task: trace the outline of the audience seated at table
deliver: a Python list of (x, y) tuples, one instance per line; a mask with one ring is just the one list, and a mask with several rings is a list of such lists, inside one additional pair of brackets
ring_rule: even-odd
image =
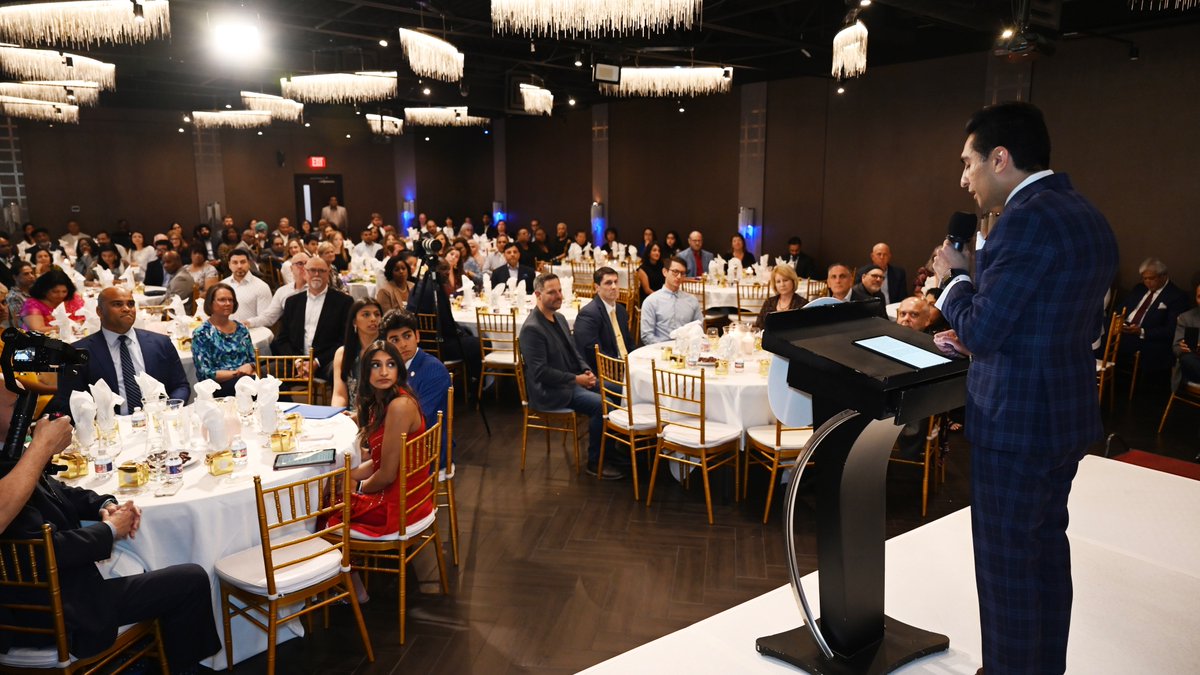
[(253, 319), (253, 327), (273, 327), (282, 317), (286, 300), (292, 296), (303, 291), (307, 288), (307, 280), (306, 265), (311, 256), (301, 251), (288, 260), (284, 266), (290, 273), (291, 282), (279, 286), (273, 294), (271, 302), (266, 311)]
[(702, 311), (698, 300), (690, 294), (681, 290), (681, 283), (686, 274), (687, 263), (678, 257), (668, 259), (665, 271), (663, 287), (648, 297), (643, 303), (639, 330), (642, 344), (646, 345), (666, 341), (672, 339), (670, 333), (681, 326), (694, 321), (702, 320)]
[(851, 301), (851, 293), (854, 283), (851, 270), (848, 266), (840, 263), (834, 263), (827, 268), (826, 281), (830, 296), (838, 300), (845, 301)]
[(236, 382), (244, 377), (254, 377), (256, 373), (255, 352), (253, 341), (247, 327), (230, 317), (237, 311), (237, 298), (232, 288), (222, 283), (216, 285), (205, 294), (204, 309), (209, 319), (193, 331), (191, 347), (194, 359), (197, 381), (212, 379), (220, 385), (219, 396), (234, 396)]
[(641, 254), (641, 263), (636, 272), (637, 283), (640, 293), (639, 304), (656, 291), (662, 288), (664, 283), (664, 261), (668, 258), (665, 254), (663, 245), (657, 242), (649, 242)]
[[(563, 299), (560, 281), (555, 274), (542, 274), (537, 277), (534, 286), (536, 309), (530, 312), (519, 332), (519, 347), (524, 364), (527, 393), (530, 405), (536, 410), (547, 411), (570, 409), (588, 417), (589, 440), (587, 459), (587, 473), (596, 477), (603, 432), (603, 415), (600, 395), (597, 391), (597, 378), (573, 343), (568, 322), (559, 311)], [(609, 480), (622, 479), (626, 474), (609, 462), (603, 468), (601, 478)]]
[(483, 273), (490, 274), (494, 274), (497, 269), (504, 267), (507, 263), (503, 251), (508, 246), (509, 240), (506, 234), (502, 233), (491, 241), (492, 246), (492, 250), (485, 252), (484, 259), (481, 266)]
[[(434, 356), (419, 348), (420, 341), (419, 322), (414, 314), (403, 309), (388, 312), (384, 315), (380, 330), (381, 337), (394, 346), (399, 352), (408, 375), (408, 385), (415, 392), (427, 425), (436, 423), (438, 411), (447, 412), (448, 391), (453, 381), (445, 365)], [(442, 438), (441, 466), (445, 470), (446, 449), (444, 436)]]
[(450, 248), (442, 257), (439, 271), (445, 282), (447, 295), (453, 295), (462, 290), (463, 282), (462, 259), (460, 252), (454, 248)]
[(56, 412), (69, 413), (69, 399), (71, 391), (86, 391), (88, 386), (103, 379), (113, 391), (126, 400), (118, 412), (128, 414), (143, 404), (140, 387), (133, 378), (136, 373), (145, 372), (163, 384), (168, 398), (187, 400), (190, 396), (190, 387), (177, 349), (169, 338), (150, 331), (133, 328), (137, 307), (130, 290), (119, 285), (102, 289), (96, 301), (102, 330), (77, 341), (73, 346), (89, 353), (89, 360), (74, 373), (60, 371), (58, 392), (50, 408)]
[(272, 354), (306, 356), (311, 347), (315, 363), (315, 377), (331, 382), (334, 353), (342, 344), (345, 328), (350, 319), (350, 308), (354, 301), (349, 296), (330, 287), (330, 266), (322, 258), (311, 258), (305, 266), (308, 279), (306, 292), (293, 295), (285, 302), (281, 328), (271, 346)]
[(353, 302), (349, 311), (350, 320), (346, 326), (342, 344), (335, 351), (332, 370), (333, 380), (332, 406), (345, 406), (349, 412), (354, 413), (359, 385), (358, 374), (359, 356), (367, 346), (381, 338), (380, 329), (382, 311), (379, 303), (373, 299), (361, 299)]
[(532, 292), (534, 279), (536, 274), (534, 268), (524, 263), (520, 246), (517, 242), (509, 242), (502, 251), (506, 264), (491, 273), (491, 281), (493, 288), (506, 284), (511, 277), (517, 279), (523, 293), (528, 294)]
[(544, 229), (539, 228), (533, 231), (533, 240), (530, 246), (534, 259), (535, 267), (537, 263), (549, 263), (554, 260), (555, 255), (548, 245), (546, 233)]
[(676, 256), (679, 252), (685, 248), (684, 243), (679, 234), (674, 230), (669, 230), (664, 236), (662, 240), (664, 256), (664, 260)]
[(214, 285), (220, 281), (219, 271), (209, 262), (203, 249), (198, 247), (189, 248), (190, 263), (185, 269), (192, 278), (200, 293), (204, 294)]
[(388, 259), (384, 267), (384, 274), (377, 287), (376, 299), (385, 313), (392, 310), (406, 308), (414, 285), (409, 279), (410, 270), (406, 260), (414, 254), (405, 251)]
[(43, 248), (34, 247), (29, 250), (28, 255), (31, 262), (33, 262), (36, 276), (40, 276), (53, 269), (58, 269), (53, 260), (53, 256), (51, 252)]
[(75, 261), (73, 267), (78, 274), (86, 276), (90, 273), (93, 267), (99, 259), (97, 248), (93, 240), (89, 237), (80, 237), (76, 242), (74, 247), (75, 257)]
[[(114, 245), (110, 244), (98, 248), (97, 258), (84, 274), (86, 281), (97, 281), (99, 277), (97, 270), (102, 269), (107, 271), (111, 274), (113, 279), (119, 279), (128, 267), (121, 261), (119, 253)], [(79, 243), (86, 241), (81, 239)], [(78, 260), (76, 269), (78, 270)]]
[[(79, 296), (75, 285), (65, 272), (59, 269), (52, 269), (36, 277), (29, 290), (29, 296), (20, 311), (20, 319), (23, 326), (28, 329), (44, 333), (50, 328), (54, 310), (62, 304), (69, 317), (83, 307), (83, 299)], [(64, 331), (69, 327), (63, 326)]]
[(567, 254), (571, 240), (566, 222), (560, 222), (556, 224), (554, 237), (547, 240), (547, 246), (555, 262), (563, 260)]
[(815, 261), (802, 250), (803, 245), (800, 237), (792, 236), (788, 241), (788, 248), (786, 253), (777, 257), (776, 264), (783, 263), (790, 265), (794, 268), (799, 278), (804, 279), (810, 279), (816, 277), (817, 273)]
[[(881, 242), (875, 245), (871, 251), (871, 263), (876, 266), (884, 273), (885, 282), (880, 289), (886, 304), (897, 302), (912, 294), (912, 288), (908, 285), (906, 272), (903, 268), (891, 264), (891, 251), (888, 244)], [(865, 268), (860, 268), (860, 272)]]
[[(929, 433), (929, 418), (924, 418), (920, 420), (907, 423), (902, 429), (897, 441), (897, 446), (900, 458), (911, 461), (919, 460), (925, 444), (925, 440)], [(923, 298), (913, 297), (907, 297), (902, 301), (897, 310), (896, 323), (918, 332), (924, 332), (929, 328), (930, 312), (930, 306)]]
[(15, 284), (13, 273), (14, 267), (20, 259), (15, 253), (12, 240), (7, 233), (0, 232), (0, 282), (11, 289)]
[[(1196, 286), (1195, 292), (1196, 306), (1179, 315), (1175, 332), (1173, 348), (1178, 360), (1178, 364), (1182, 380), (1195, 383), (1200, 383), (1200, 350), (1196, 350), (1184, 340), (1189, 328), (1194, 333), (1200, 330), (1200, 286)], [(1192, 339), (1197, 340), (1193, 335)]]
[(163, 236), (156, 239), (153, 245), (155, 253), (155, 257), (146, 264), (144, 282), (147, 285), (158, 286), (164, 286), (164, 273), (161, 260), (165, 252), (172, 249), (170, 241)]
[(346, 248), (345, 243), (344, 236), (341, 231), (332, 227), (326, 239), (326, 241), (332, 245), (333, 255), (332, 261), (326, 260), (340, 273), (348, 270), (350, 262), (350, 251)]
[(12, 272), (15, 278), (13, 284), (8, 286), (9, 293), (6, 301), (9, 325), (18, 328), (24, 328), (21, 313), (25, 303), (29, 298), (29, 292), (36, 279), (32, 264), (23, 260), (18, 260), (13, 263)]
[(599, 344), (601, 353), (612, 358), (624, 358), (633, 348), (633, 339), (629, 332), (629, 318), (625, 305), (617, 303), (620, 288), (618, 273), (613, 268), (605, 266), (597, 269), (592, 276), (595, 288), (594, 298), (579, 310), (574, 326), (574, 343), (590, 369), (595, 372), (597, 368), (594, 347)]
[(256, 327), (259, 319), (269, 307), (272, 299), (270, 287), (262, 280), (251, 273), (253, 263), (249, 252), (244, 249), (235, 249), (230, 254), (227, 262), (231, 275), (221, 281), (235, 290), (238, 300), (238, 309), (232, 318), (250, 327)]
[(776, 265), (771, 272), (769, 283), (774, 293), (765, 300), (755, 322), (755, 328), (764, 328), (767, 314), (779, 311), (785, 311), (802, 308), (808, 301), (802, 296), (798, 289), (799, 283), (797, 272), (789, 265)]
[(637, 251), (638, 257), (643, 259), (646, 257), (647, 251), (650, 245), (658, 240), (655, 230), (649, 226), (643, 229), (641, 242), (637, 246)]
[(195, 313), (195, 281), (184, 267), (182, 257), (178, 251), (171, 250), (164, 253), (162, 260), (165, 280), (167, 289), (163, 299), (163, 304), (169, 304), (176, 296), (184, 301), (185, 309), (190, 315)]
[(854, 301), (866, 301), (876, 299), (881, 301), (881, 312), (883, 305), (887, 304), (882, 288), (886, 278), (885, 273), (877, 265), (868, 265), (859, 269), (859, 282), (853, 286), (850, 299)]
[(129, 265), (136, 266), (143, 270), (157, 255), (155, 249), (146, 242), (145, 235), (140, 231), (132, 231), (130, 237), (131, 241), (131, 245), (128, 250)]
[(686, 263), (686, 277), (695, 278), (707, 274), (709, 263), (715, 258), (714, 254), (703, 248), (704, 243), (703, 234), (698, 231), (692, 231), (688, 237), (688, 249), (678, 252), (678, 256)]
[(726, 252), (725, 258), (727, 262), (738, 259), (744, 269), (758, 262), (756, 256), (751, 252), (746, 249), (746, 243), (744, 238), (741, 234), (735, 233), (731, 238), (731, 247), (730, 251)]
[(1122, 336), (1118, 349), (1118, 361), (1129, 368), (1135, 353), (1140, 353), (1138, 377), (1148, 376), (1152, 382), (1165, 382), (1166, 375), (1174, 364), (1173, 341), (1178, 316), (1188, 309), (1190, 303), (1187, 294), (1170, 280), (1166, 265), (1156, 258), (1148, 258), (1139, 265), (1140, 282), (1122, 302), (1119, 310), (1123, 317)]

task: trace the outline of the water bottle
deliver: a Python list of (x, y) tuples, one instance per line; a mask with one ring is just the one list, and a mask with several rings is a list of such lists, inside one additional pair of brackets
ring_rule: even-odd
[(109, 474), (113, 469), (113, 459), (105, 446), (101, 443), (93, 459), (93, 471), (95, 475), (102, 476)]
[(181, 457), (180, 452), (177, 448), (174, 448), (168, 453), (165, 465), (165, 473), (168, 482), (178, 481), (182, 473), (182, 466), (183, 462)]
[(234, 438), (230, 447), (234, 460), (235, 467), (240, 468), (244, 468), (247, 464), (247, 446), (244, 440), (240, 436)]

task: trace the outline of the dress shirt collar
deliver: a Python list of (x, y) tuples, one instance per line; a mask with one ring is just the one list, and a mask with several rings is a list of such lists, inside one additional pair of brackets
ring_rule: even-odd
[(598, 296), (597, 297), (605, 307), (606, 314), (610, 314), (615, 311), (617, 306), (615, 303), (611, 304), (608, 303)]
[(307, 292), (307, 297), (309, 301), (316, 301), (319, 299), (323, 299), (327, 294), (329, 290), (328, 284), (321, 293), (317, 294), (313, 294), (310, 288)]
[(106, 344), (111, 348), (118, 347), (118, 340), (121, 335), (127, 335), (131, 342), (131, 346), (139, 344), (135, 330), (131, 328), (125, 333), (118, 333), (102, 327), (102, 331)]
[(1030, 175), (1017, 185), (1008, 196), (1005, 202), (1005, 205), (1022, 189), (1031, 184), (1054, 173), (1052, 170), (1043, 170)]

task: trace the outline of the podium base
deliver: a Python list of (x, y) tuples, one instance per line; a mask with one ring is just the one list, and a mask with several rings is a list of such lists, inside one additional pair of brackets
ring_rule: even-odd
[(803, 626), (779, 634), (757, 638), (756, 647), (760, 654), (781, 660), (814, 675), (874, 675), (888, 673), (908, 663), (924, 656), (949, 649), (949, 640), (947, 636), (924, 630), (885, 616), (885, 629), (883, 639), (878, 643), (848, 658), (835, 655), (833, 659), (827, 659), (814, 640), (810, 630)]

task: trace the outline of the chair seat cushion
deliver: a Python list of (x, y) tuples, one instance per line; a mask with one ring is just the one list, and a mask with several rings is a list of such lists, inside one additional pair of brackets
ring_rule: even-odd
[[(259, 545), (225, 557), (216, 563), (216, 573), (220, 579), (245, 591), (266, 595), (267, 591), (267, 581), (263, 563), (263, 548)], [(329, 551), (310, 560), (276, 570), (276, 589), (278, 594), (287, 594), (328, 579), (339, 573), (341, 568), (341, 555), (335, 551)], [(318, 538), (277, 550), (273, 554), (273, 561), (276, 566), (289, 561), (305, 557), (330, 545), (328, 541)], [(283, 538), (280, 543), (306, 535), (302, 533)]]
[(350, 532), (351, 539), (355, 540), (380, 542), (381, 541), (405, 541), (420, 534), (430, 527), (434, 523), (437, 514), (436, 507), (430, 514), (406, 528), (406, 532), (402, 535), (397, 532), (379, 536), (372, 536), (357, 531), (352, 528)]
[(698, 448), (709, 448), (720, 445), (739, 438), (742, 432), (741, 428), (719, 422), (705, 421), (705, 442), (701, 445), (699, 430), (672, 424), (667, 424), (664, 428), (662, 434), (665, 441), (682, 446)]
[(1107, 362), (1101, 359), (1096, 359), (1096, 370), (1098, 373), (1103, 372), (1115, 367), (1116, 364), (1113, 362)]
[(483, 358), (484, 363), (496, 365), (516, 365), (514, 352), (510, 351), (493, 351), (487, 353)]
[(1196, 396), (1200, 396), (1200, 382), (1191, 382), (1189, 381), (1184, 383), (1184, 389), (1192, 395)]
[(452, 463), (448, 472), (445, 468), (439, 469), (438, 476), (438, 482), (446, 482), (447, 479), (452, 480), (455, 475), (455, 467)]
[[(806, 444), (813, 433), (813, 429), (802, 429), (798, 430), (784, 430), (780, 436), (780, 444), (777, 449), (788, 450), (798, 450)], [(747, 429), (747, 435), (761, 445), (769, 447), (776, 447), (776, 425), (762, 425)]]
[(612, 410), (608, 415), (608, 420), (621, 429), (630, 429), (638, 431), (653, 429), (657, 426), (657, 422), (654, 405), (650, 403), (633, 404), (632, 410), (633, 414), (633, 426), (629, 426), (629, 414), (622, 410)]
[[(15, 668), (43, 668), (50, 669), (59, 667), (57, 647), (51, 646), (45, 647), (11, 647), (7, 653), (0, 653), (0, 665)], [(69, 662), (73, 663), (78, 659), (73, 655), (69, 655)]]

